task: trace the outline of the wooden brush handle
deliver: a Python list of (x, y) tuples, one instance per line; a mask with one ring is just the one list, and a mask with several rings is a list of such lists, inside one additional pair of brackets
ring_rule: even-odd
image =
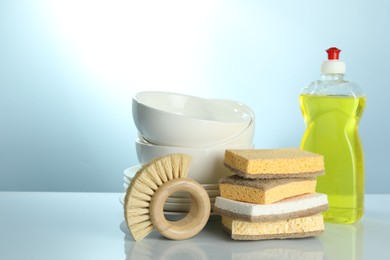
[[(193, 237), (201, 231), (207, 222), (210, 214), (210, 200), (206, 191), (200, 184), (190, 179), (176, 178), (165, 183), (157, 189), (152, 198), (150, 206), (150, 217), (154, 227), (165, 237), (175, 240), (180, 240)], [(175, 192), (188, 192), (191, 197), (191, 207), (189, 212), (183, 219), (176, 221), (168, 221), (164, 215), (163, 208), (167, 198)]]

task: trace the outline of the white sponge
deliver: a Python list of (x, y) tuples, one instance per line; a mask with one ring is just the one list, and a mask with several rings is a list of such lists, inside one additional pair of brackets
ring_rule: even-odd
[(308, 216), (322, 212), (328, 209), (328, 204), (327, 195), (318, 193), (312, 193), (293, 197), (271, 204), (256, 204), (236, 201), (217, 196), (214, 207), (214, 213), (232, 217), (236, 219), (254, 222), (274, 220), (278, 220), (301, 217)]

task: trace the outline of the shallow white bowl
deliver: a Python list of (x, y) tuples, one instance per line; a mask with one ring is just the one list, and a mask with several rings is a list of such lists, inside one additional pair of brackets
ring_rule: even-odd
[(232, 174), (224, 165), (223, 162), (226, 149), (251, 149), (255, 146), (252, 144), (246, 144), (241, 146), (212, 148), (193, 148), (177, 147), (156, 145), (148, 143), (138, 138), (135, 143), (137, 156), (140, 163), (145, 164), (158, 157), (174, 153), (180, 153), (187, 154), (192, 156), (188, 177), (191, 178), (201, 184), (218, 184), (219, 179)]
[(246, 129), (253, 119), (253, 115), (246, 110), (241, 103), (230, 101), (229, 103), (225, 102), (186, 95), (174, 93), (154, 91), (138, 92), (133, 98), (132, 103), (132, 113), (134, 122), (141, 136), (149, 142), (161, 145), (188, 147), (204, 147), (211, 146), (226, 142)]
[[(255, 131), (255, 120), (252, 120), (250, 124), (247, 126), (248, 127), (236, 135), (231, 137), (231, 138), (221, 143), (214, 145), (206, 147), (192, 147), (195, 148), (208, 148), (206, 149), (213, 148), (219, 148), (230, 147), (243, 146), (247, 145), (249, 146), (253, 143)], [(145, 142), (152, 144), (159, 145), (151, 142), (144, 139), (141, 133), (138, 133), (138, 138), (144, 141)]]

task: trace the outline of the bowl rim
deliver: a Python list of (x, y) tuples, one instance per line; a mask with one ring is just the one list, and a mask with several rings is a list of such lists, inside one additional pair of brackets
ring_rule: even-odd
[[(243, 103), (232, 100), (206, 98), (185, 94), (173, 92), (159, 91), (142, 91), (134, 94), (132, 98), (133, 102), (133, 106), (137, 105), (156, 112), (165, 114), (177, 119), (191, 121), (204, 122), (209, 124), (222, 125), (243, 125), (248, 126), (254, 119), (254, 114), (252, 110), (247, 106)], [(169, 111), (157, 108), (143, 102), (138, 98), (149, 93), (154, 93), (166, 95), (171, 95), (190, 98), (192, 99), (199, 100), (202, 102), (211, 104), (214, 106), (235, 111), (240, 111), (243, 116), (232, 117), (232, 121), (228, 121), (219, 119), (211, 119), (203, 118), (181, 114), (176, 113)], [(234, 106), (235, 103), (239, 106)], [(134, 112), (134, 106), (132, 111)]]
[(190, 147), (178, 146), (171, 145), (171, 146), (159, 144), (152, 143), (143, 137), (142, 136), (138, 136), (135, 141), (135, 145), (141, 145), (152, 149), (153, 148), (175, 149), (180, 149), (192, 151), (203, 151), (201, 150), (216, 151), (230, 149), (252, 149), (246, 147), (254, 147), (255, 145), (253, 140), (249, 145), (249, 143), (245, 143), (237, 145), (233, 145), (224, 147), (222, 143), (222, 145), (204, 146), (194, 146)]

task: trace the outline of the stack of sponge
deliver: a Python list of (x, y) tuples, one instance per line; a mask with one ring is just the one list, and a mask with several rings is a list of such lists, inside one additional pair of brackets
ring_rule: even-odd
[(324, 231), (324, 224), (321, 212), (327, 210), (328, 206), (327, 196), (325, 194), (315, 193), (316, 183), (316, 177), (324, 174), (324, 163), (323, 156), (296, 148), (284, 148), (286, 149), (226, 150), (224, 161), (225, 166), (235, 173), (220, 180), (219, 185), (221, 196), (216, 198), (214, 212), (222, 216), (222, 224), (234, 240), (280, 239), (305, 237), (319, 235)]

